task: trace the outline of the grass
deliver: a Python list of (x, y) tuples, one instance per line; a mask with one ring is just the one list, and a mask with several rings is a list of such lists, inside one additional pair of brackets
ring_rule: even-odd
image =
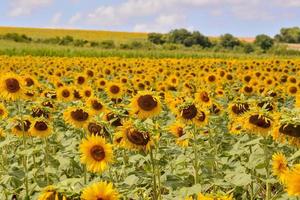
[[(16, 56), (25, 56), (29, 55), (34, 56), (42, 56), (65, 57), (119, 57), (134, 58), (138, 57), (157, 58), (239, 58), (243, 59), (252, 58), (263, 58), (278, 57), (278, 55), (266, 54), (259, 55), (257, 54), (243, 54), (232, 52), (230, 53), (216, 52), (204, 50), (183, 49), (181, 50), (168, 50), (158, 49), (154, 50), (140, 49), (133, 50), (111, 49), (104, 49), (87, 47), (83, 47), (63, 46), (47, 44), (25, 43), (19, 43), (11, 41), (0, 40), (0, 55)], [(279, 56), (282, 58), (295, 58), (295, 56)]]
[(52, 38), (57, 36), (59, 37), (63, 37), (67, 35), (69, 35), (75, 38), (76, 39), (82, 39), (95, 41), (112, 40), (113, 40), (118, 43), (132, 41), (143, 41), (147, 39), (147, 33), (136, 33), (124, 32), (102, 31), (89, 30), (61, 29), (53, 29), (33, 28), (11, 27), (0, 27), (0, 35), (3, 35), (8, 33), (12, 33), (25, 34), (30, 37), (37, 39)]

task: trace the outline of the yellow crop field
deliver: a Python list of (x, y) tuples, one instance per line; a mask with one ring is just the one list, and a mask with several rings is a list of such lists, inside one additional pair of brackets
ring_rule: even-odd
[(300, 192), (299, 148), (300, 144), (300, 59), (241, 59), (187, 58), (183, 59), (167, 58), (161, 59), (139, 58), (108, 58), (9, 56), (0, 56), (0, 199), (77, 200), (105, 200), (130, 199), (153, 200), (183, 200), (298, 199)]
[(58, 36), (59, 37), (63, 37), (67, 35), (74, 37), (76, 39), (80, 39), (96, 41), (111, 40), (113, 40), (117, 42), (140, 41), (147, 39), (147, 33), (132, 33), (126, 32), (104, 31), (82, 30), (60, 29), (53, 29), (33, 28), (11, 27), (0, 27), (0, 35), (11, 33), (25, 34), (30, 37), (43, 39), (44, 38), (49, 38)]

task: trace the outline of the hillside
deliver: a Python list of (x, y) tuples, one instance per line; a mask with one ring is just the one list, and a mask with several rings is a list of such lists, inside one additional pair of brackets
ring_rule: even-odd
[(82, 39), (95, 41), (112, 40), (119, 42), (138, 41), (145, 40), (147, 37), (147, 33), (119, 32), (111, 31), (107, 31), (85, 30), (67, 29), (33, 28), (10, 27), (0, 27), (0, 35), (11, 33), (25, 34), (33, 38), (44, 38), (57, 37), (55, 36), (62, 37), (68, 35), (72, 36), (76, 39)]

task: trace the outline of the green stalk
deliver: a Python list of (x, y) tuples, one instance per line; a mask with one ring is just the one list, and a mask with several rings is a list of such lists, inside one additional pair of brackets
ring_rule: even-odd
[(267, 138), (265, 138), (264, 141), (263, 147), (264, 147), (265, 160), (266, 180), (266, 196), (265, 198), (266, 200), (270, 200), (271, 198), (271, 187), (269, 181), (270, 176), (269, 165), (268, 149), (267, 142)]
[[(21, 101), (19, 100), (17, 100), (17, 106), (18, 112), (20, 116), (21, 120), (21, 124), (22, 138), (22, 142), (24, 150), (28, 149), (27, 148), (27, 144), (25, 132), (23, 121), (23, 114), (21, 110)], [(25, 199), (29, 199), (29, 193), (28, 174), (27, 159), (27, 155), (24, 155), (23, 158), (23, 165), (25, 174), (24, 178), (25, 192)]]
[(48, 165), (48, 147), (47, 138), (44, 138), (43, 142), (44, 140), (45, 150), (45, 155), (44, 153), (45, 161), (45, 166), (46, 166), (44, 171), (45, 173), (47, 185), (49, 185), (49, 175), (47, 171)]
[(157, 192), (157, 187), (156, 178), (155, 161), (154, 159), (152, 147), (150, 149), (150, 157), (152, 166), (153, 180), (153, 194), (154, 200), (157, 200), (158, 199)]
[(196, 185), (199, 181), (199, 177), (198, 173), (199, 169), (198, 162), (198, 153), (196, 141), (197, 141), (196, 132), (195, 128), (194, 127), (193, 134), (193, 144), (194, 160), (194, 182)]

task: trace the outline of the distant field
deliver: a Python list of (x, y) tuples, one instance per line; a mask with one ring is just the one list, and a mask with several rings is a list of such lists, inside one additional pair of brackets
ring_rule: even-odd
[(9, 27), (0, 27), (0, 35), (2, 35), (8, 33), (14, 33), (25, 34), (33, 38), (44, 38), (57, 37), (55, 36), (62, 37), (68, 35), (72, 36), (76, 39), (82, 39), (94, 41), (113, 40), (117, 42), (140, 41), (147, 39), (147, 33), (137, 33), (121, 32), (105, 31), (85, 30), (57, 29), (51, 29), (31, 28)]

